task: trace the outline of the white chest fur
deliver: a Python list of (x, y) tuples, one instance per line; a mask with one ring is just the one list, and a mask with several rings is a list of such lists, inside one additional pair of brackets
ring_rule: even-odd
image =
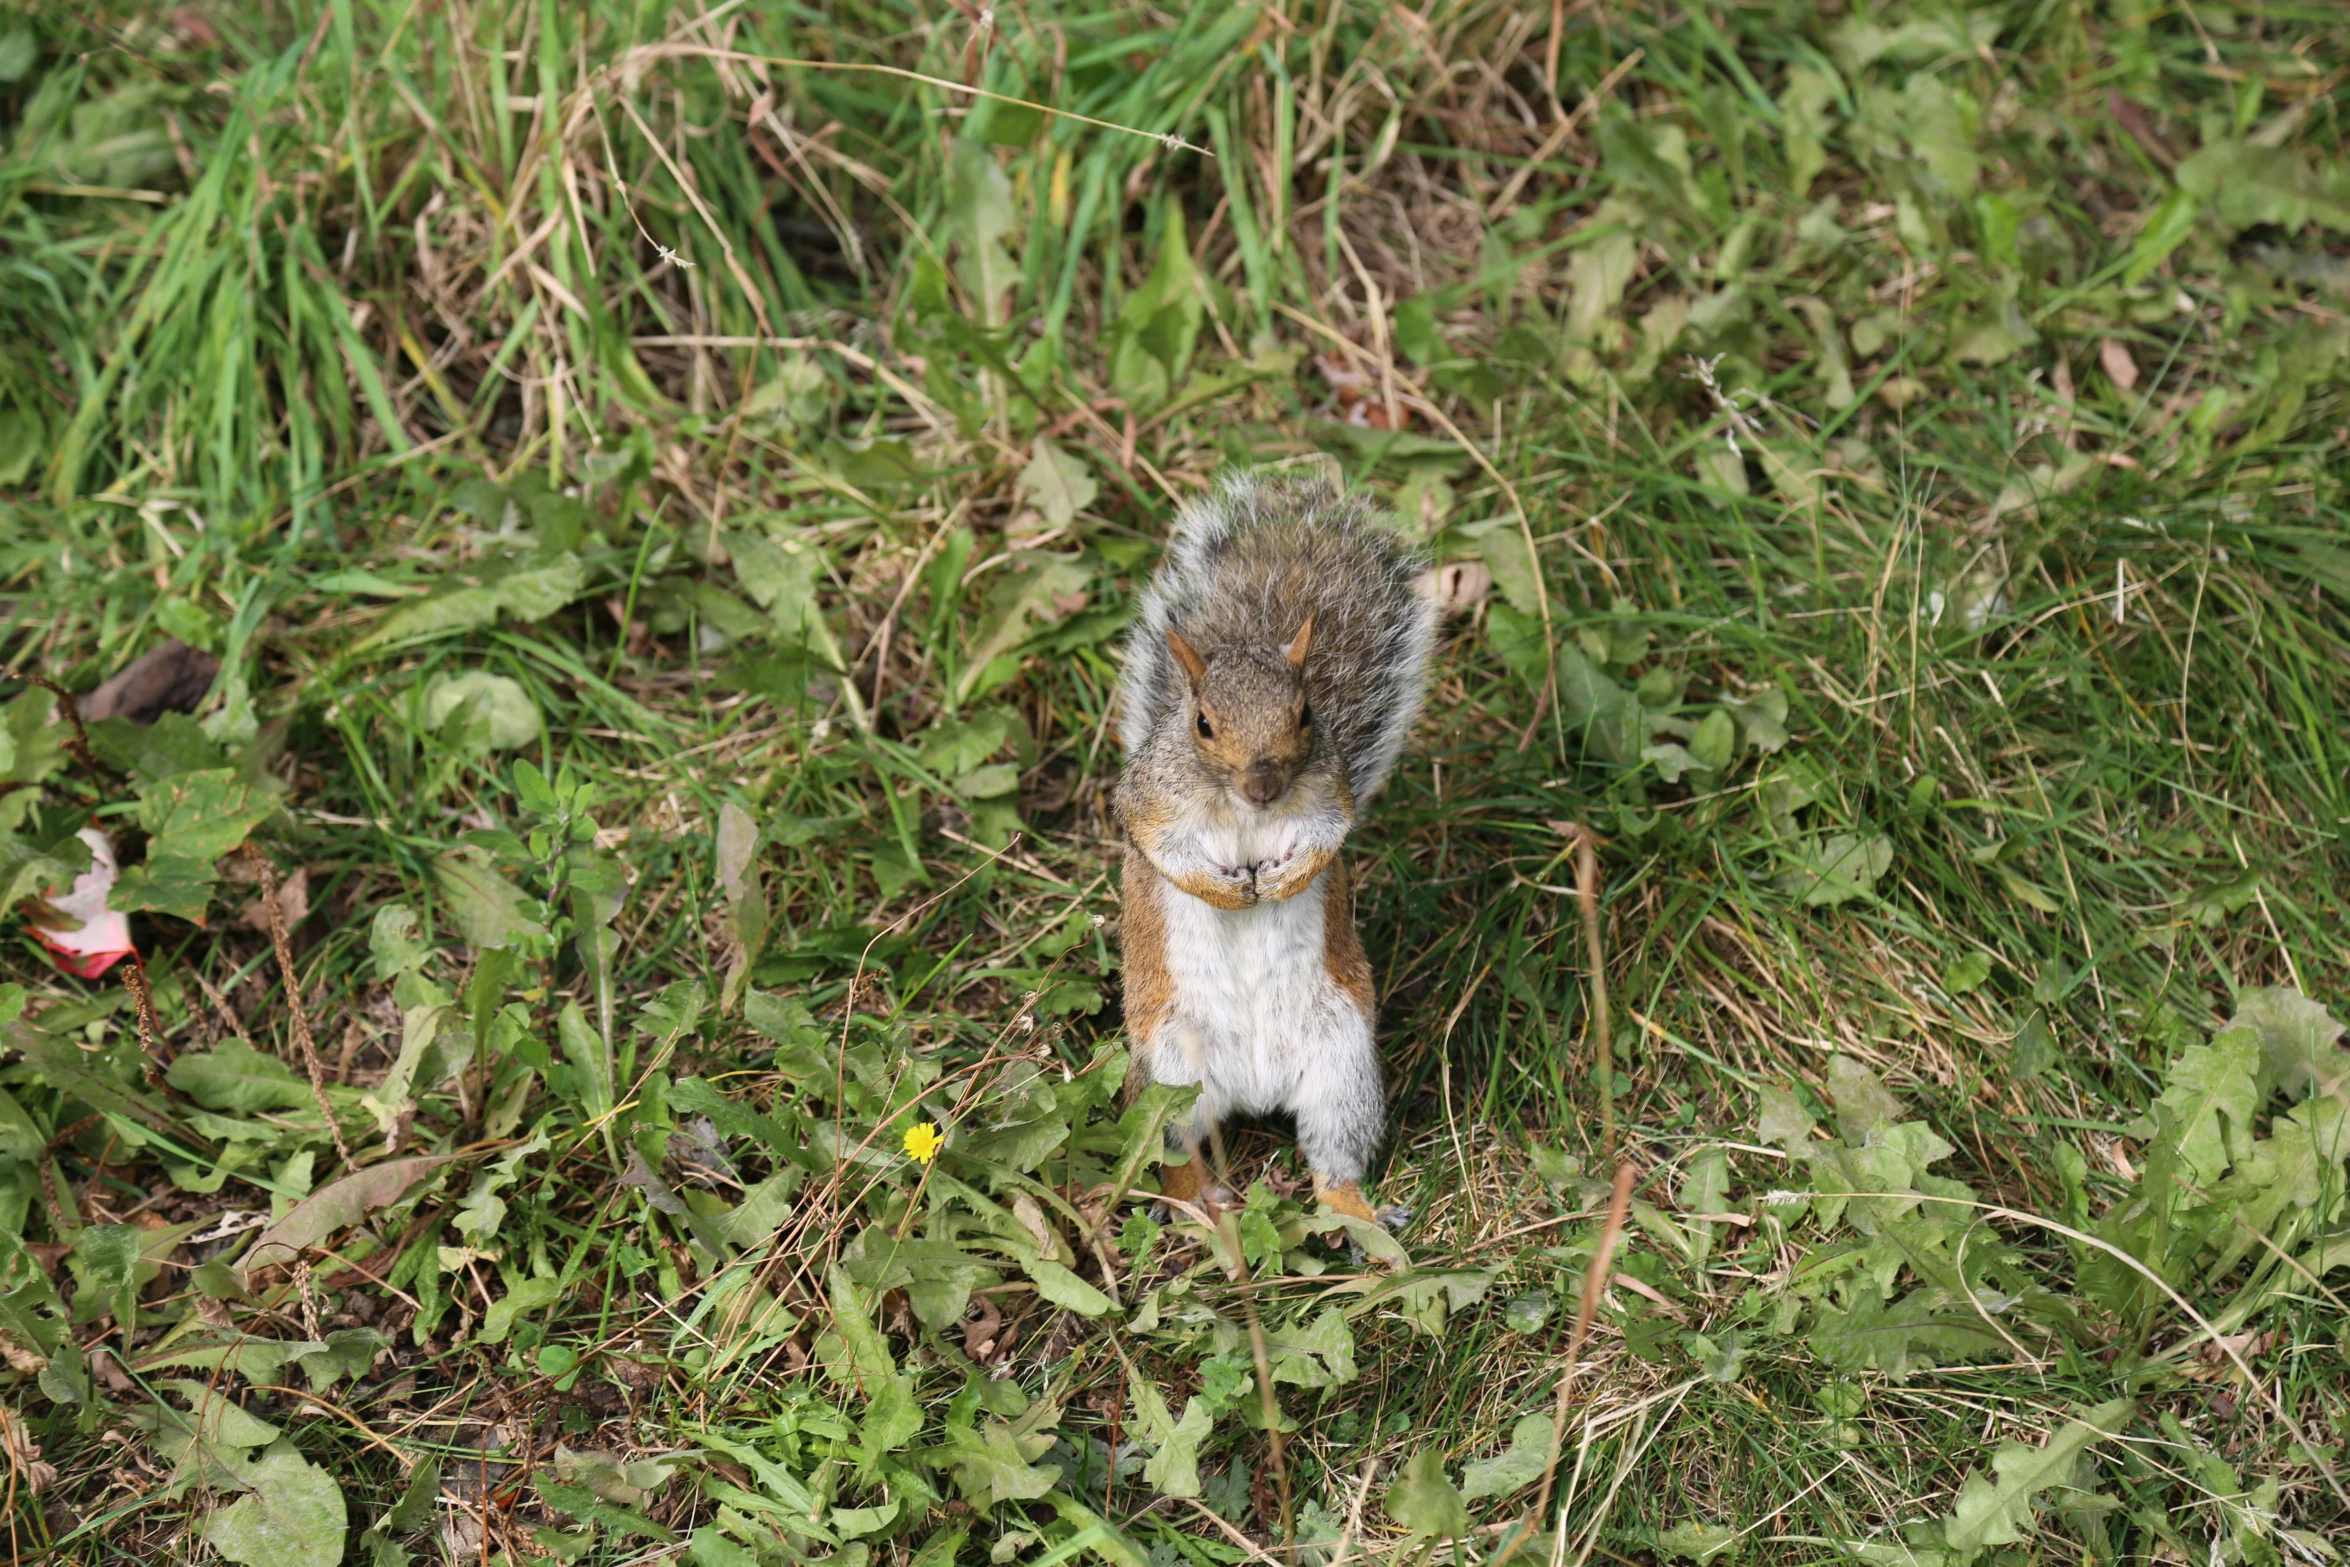
[(1154, 1076), (1165, 1083), (1201, 1083), (1200, 1117), (1213, 1122), (1232, 1110), (1249, 1113), (1298, 1108), (1316, 1068), (1369, 1049), (1369, 1021), (1331, 975), (1326, 960), (1326, 887), (1320, 878), (1297, 896), (1236, 911), (1223, 911), (1163, 883), (1167, 958), (1173, 1005), (1155, 1049)]

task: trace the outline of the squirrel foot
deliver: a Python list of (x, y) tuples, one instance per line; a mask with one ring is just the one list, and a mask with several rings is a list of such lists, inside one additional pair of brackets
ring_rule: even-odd
[(1202, 1155), (1195, 1153), (1188, 1162), (1162, 1167), (1161, 1189), (1164, 1200), (1152, 1205), (1152, 1216), (1155, 1222), (1166, 1222), (1175, 1212), (1173, 1201), (1210, 1209), (1231, 1206), (1235, 1200), (1233, 1194), (1224, 1186), (1207, 1178), (1202, 1167)]
[(1316, 1196), (1322, 1205), (1342, 1215), (1366, 1222), (1378, 1222), (1378, 1216), (1363, 1197), (1358, 1183), (1350, 1181), (1333, 1185), (1323, 1185), (1317, 1181)]

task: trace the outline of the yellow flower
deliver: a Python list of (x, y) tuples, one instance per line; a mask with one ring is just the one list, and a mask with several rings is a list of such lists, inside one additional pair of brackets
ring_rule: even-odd
[(927, 1164), (933, 1161), (945, 1142), (944, 1135), (935, 1123), (923, 1121), (914, 1124), (904, 1133), (903, 1148), (906, 1155), (918, 1162)]

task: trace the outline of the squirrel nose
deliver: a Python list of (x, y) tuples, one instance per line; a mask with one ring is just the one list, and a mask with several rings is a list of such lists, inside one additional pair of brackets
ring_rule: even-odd
[(1240, 794), (1251, 804), (1261, 806), (1273, 803), (1284, 791), (1287, 783), (1278, 764), (1270, 761), (1262, 761), (1251, 764), (1240, 781)]

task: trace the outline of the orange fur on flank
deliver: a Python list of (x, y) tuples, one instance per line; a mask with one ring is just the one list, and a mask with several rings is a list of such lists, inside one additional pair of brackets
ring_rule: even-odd
[(1172, 1008), (1173, 990), (1165, 955), (1165, 920), (1159, 901), (1164, 895), (1163, 884), (1141, 851), (1130, 843), (1125, 852), (1122, 888), (1120, 938), (1123, 961), (1123, 1007), (1126, 1030), (1134, 1045), (1127, 1087), (1131, 1096), (1152, 1080), (1148, 1070), (1149, 1058), (1161, 1025)]
[(1352, 916), (1350, 879), (1343, 859), (1333, 856), (1324, 880), (1325, 920), (1324, 964), (1331, 977), (1367, 1020), (1375, 1016), (1376, 996), (1370, 964)]

